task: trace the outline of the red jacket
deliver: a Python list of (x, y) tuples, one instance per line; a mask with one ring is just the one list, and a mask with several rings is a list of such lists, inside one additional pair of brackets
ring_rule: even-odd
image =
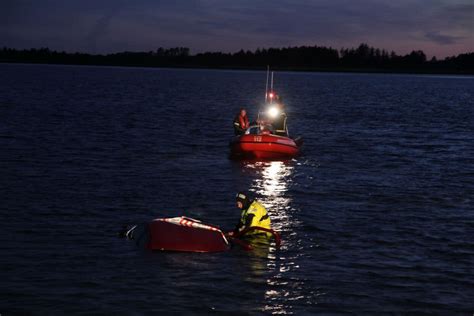
[(244, 116), (239, 115), (239, 123), (241, 128), (243, 129), (247, 129), (249, 126), (249, 121), (247, 116), (242, 117)]

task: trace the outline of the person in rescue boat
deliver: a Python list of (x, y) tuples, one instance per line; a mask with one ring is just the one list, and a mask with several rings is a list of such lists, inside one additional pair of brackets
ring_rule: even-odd
[[(247, 194), (243, 192), (239, 192), (236, 196), (237, 207), (242, 210), (241, 217), (237, 225), (232, 233), (229, 234), (232, 236), (238, 234), (247, 228), (252, 227), (259, 227), (267, 229), (271, 229), (271, 223), (270, 218), (264, 206), (259, 202), (255, 200), (250, 199)], [(249, 233), (256, 234), (261, 234), (261, 232), (257, 230)]]
[(284, 105), (281, 101), (281, 97), (279, 101), (279, 102), (275, 104), (276, 107), (278, 111), (277, 115), (272, 121), (272, 125), (274, 129), (274, 134), (281, 136), (289, 137), (288, 136), (287, 121), (287, 116), (285, 112)]
[(234, 123), (233, 121), (234, 127), (235, 136), (244, 134), (246, 130), (249, 126), (249, 122), (245, 108), (241, 108), (238, 115), (234, 118)]

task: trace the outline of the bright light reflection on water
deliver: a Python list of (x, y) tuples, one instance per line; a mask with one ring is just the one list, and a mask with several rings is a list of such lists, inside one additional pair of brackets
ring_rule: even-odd
[(287, 230), (290, 224), (289, 211), (291, 207), (291, 197), (286, 195), (294, 168), (293, 164), (289, 162), (275, 161), (270, 162), (258, 162), (254, 164), (261, 176), (254, 179), (250, 190), (253, 191), (260, 197), (260, 201), (264, 204), (268, 211), (272, 221), (273, 230), (274, 229), (278, 231)]
[(272, 221), (272, 228), (281, 233), (283, 233), (282, 246), (279, 252), (271, 248), (266, 253), (266, 265), (267, 271), (272, 271), (271, 276), (266, 280), (267, 288), (265, 294), (265, 302), (264, 311), (274, 314), (285, 314), (292, 313), (291, 309), (292, 301), (297, 301), (305, 298), (304, 291), (304, 282), (295, 279), (289, 275), (294, 275), (294, 272), (300, 268), (296, 261), (299, 255), (287, 255), (287, 250), (297, 248), (299, 241), (294, 229), (297, 223), (292, 206), (292, 198), (288, 193), (295, 167), (294, 162), (271, 161), (273, 162), (257, 162), (246, 167), (256, 170), (255, 177), (252, 182), (250, 189), (255, 195), (264, 205), (267, 209)]

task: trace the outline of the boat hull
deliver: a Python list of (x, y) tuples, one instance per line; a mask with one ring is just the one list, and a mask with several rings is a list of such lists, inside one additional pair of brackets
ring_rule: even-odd
[[(254, 249), (251, 243), (263, 244), (262, 237), (264, 237), (264, 243), (268, 242), (268, 238), (274, 237), (277, 248), (279, 248), (281, 241), (279, 233), (269, 229), (253, 226), (235, 234), (225, 234), (216, 226), (205, 224), (198, 220), (182, 216), (181, 217), (165, 218), (158, 218), (141, 225), (136, 225), (129, 229), (124, 227), (125, 230), (121, 231), (119, 236), (132, 240), (141, 248), (157, 251), (188, 252), (221, 252), (230, 250), (234, 244), (245, 250), (250, 250)], [(240, 240), (244, 237), (253, 237), (247, 240), (247, 238)], [(255, 231), (260, 233), (254, 235)]]
[(220, 252), (230, 250), (230, 244), (222, 231), (217, 227), (202, 223), (195, 219), (184, 217), (175, 217), (173, 218), (163, 218), (155, 219), (143, 225), (136, 225), (124, 235), (128, 238), (135, 241), (138, 246), (151, 250), (189, 252)]
[(245, 158), (268, 159), (286, 159), (296, 157), (300, 151), (300, 145), (291, 138), (275, 135), (254, 135), (248, 134), (235, 137), (230, 143), (231, 151), (231, 157), (239, 158), (240, 157)]
[(195, 220), (187, 218), (176, 218), (172, 219), (160, 219), (154, 220), (148, 224), (150, 235), (150, 239), (147, 248), (153, 250), (175, 251), (194, 252), (214, 252), (227, 251), (230, 247), (224, 235), (218, 228), (203, 224)]

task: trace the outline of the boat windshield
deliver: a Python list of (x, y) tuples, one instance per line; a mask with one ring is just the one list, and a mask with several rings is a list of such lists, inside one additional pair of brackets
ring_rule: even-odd
[(274, 134), (274, 129), (271, 124), (267, 124), (263, 125), (253, 125), (248, 128), (245, 133), (246, 134), (253, 135), (270, 134)]

